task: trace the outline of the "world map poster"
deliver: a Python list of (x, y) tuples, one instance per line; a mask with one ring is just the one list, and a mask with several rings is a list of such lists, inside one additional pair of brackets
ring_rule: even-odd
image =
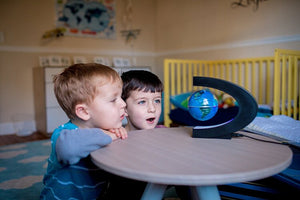
[(56, 3), (56, 18), (57, 16), (56, 25), (59, 28), (65, 28), (65, 35), (85, 37), (89, 37), (111, 39), (116, 39), (115, 26), (116, 21), (115, 16), (115, 0), (57, 0)]

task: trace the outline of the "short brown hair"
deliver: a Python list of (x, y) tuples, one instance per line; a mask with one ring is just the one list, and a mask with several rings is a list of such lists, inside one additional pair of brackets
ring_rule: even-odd
[(107, 66), (99, 64), (93, 63), (86, 64), (75, 64), (67, 68), (61, 73), (53, 77), (54, 87), (54, 91), (58, 102), (67, 115), (71, 119), (76, 119), (75, 106), (80, 103), (90, 103), (95, 97), (98, 94), (97, 87), (103, 85), (107, 83), (118, 81), (122, 82), (121, 78), (115, 70)]
[(150, 91), (151, 93), (158, 92), (162, 93), (163, 91), (163, 85), (159, 78), (156, 75), (149, 71), (141, 70), (129, 70), (131, 71), (124, 72), (121, 76), (123, 83), (122, 94), (122, 98), (125, 102), (129, 97), (132, 91), (139, 91), (148, 92)]

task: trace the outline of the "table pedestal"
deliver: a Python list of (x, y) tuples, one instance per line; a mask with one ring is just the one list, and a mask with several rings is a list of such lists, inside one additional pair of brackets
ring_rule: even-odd
[[(218, 190), (216, 186), (191, 186), (191, 193), (193, 200), (220, 200), (220, 196)], [(142, 197), (141, 200), (150, 200), (148, 199), (155, 200), (161, 200), (163, 197), (167, 185), (156, 184), (152, 183), (148, 183), (146, 187)]]
[(216, 186), (190, 186), (191, 189), (193, 200), (220, 200), (220, 197), (219, 192)]
[(142, 197), (141, 200), (150, 200), (148, 199), (155, 200), (161, 200), (163, 197), (165, 190), (167, 186), (167, 185), (156, 184), (152, 183), (148, 183), (146, 187)]

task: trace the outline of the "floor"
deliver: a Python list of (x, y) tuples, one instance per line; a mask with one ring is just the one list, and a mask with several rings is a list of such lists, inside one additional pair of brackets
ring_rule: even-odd
[(33, 132), (31, 135), (27, 136), (19, 136), (15, 134), (5, 135), (1, 135), (0, 138), (0, 146), (12, 144), (27, 142), (41, 140), (48, 139), (51, 137), (43, 133), (39, 132)]

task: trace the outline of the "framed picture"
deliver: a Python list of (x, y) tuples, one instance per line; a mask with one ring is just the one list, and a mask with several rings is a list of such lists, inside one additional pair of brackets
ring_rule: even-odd
[(61, 63), (61, 58), (63, 57), (59, 56), (49, 56), (49, 66), (56, 66), (54, 67), (59, 66), (63, 65)]
[(134, 56), (132, 59), (132, 66), (136, 66), (137, 64), (137, 60)]
[(126, 67), (130, 67), (131, 65), (130, 59), (126, 58), (127, 59), (123, 58), (123, 66)]
[(109, 66), (113, 66), (111, 64), (111, 62), (109, 58), (105, 58), (105, 65)]
[(83, 63), (87, 63), (87, 61), (86, 57), (82, 56), (74, 56), (73, 59), (74, 64)]
[(123, 58), (118, 57), (114, 57), (113, 60), (113, 65), (116, 67), (123, 67), (124, 66), (123, 63)]
[(61, 57), (61, 65), (64, 66), (70, 66), (71, 64), (71, 62), (70, 57)]
[(101, 65), (106, 65), (106, 61), (104, 57), (94, 57), (93, 61), (94, 59), (94, 63), (103, 64)]
[(40, 56), (39, 59), (39, 63), (40, 67), (50, 66), (49, 57), (47, 56)]

